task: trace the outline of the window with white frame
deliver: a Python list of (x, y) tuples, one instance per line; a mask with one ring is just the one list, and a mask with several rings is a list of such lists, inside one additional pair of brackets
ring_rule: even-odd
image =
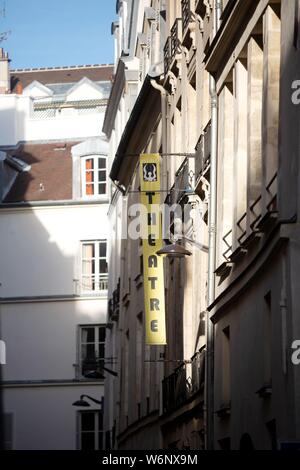
[(106, 240), (100, 240), (96, 241), (86, 241), (82, 242), (81, 259), (81, 289), (82, 293), (94, 293), (104, 291), (106, 291), (108, 286), (108, 277), (107, 254), (107, 244)]
[(81, 157), (81, 169), (82, 191), (82, 197), (93, 197), (97, 196), (106, 195), (107, 191), (107, 173), (106, 166), (107, 160), (105, 156), (91, 155), (92, 156)]
[(79, 346), (80, 364), (80, 376), (88, 378), (101, 378), (103, 370), (105, 354), (105, 335), (106, 331), (105, 326), (97, 325), (87, 325), (85, 326), (80, 326), (79, 337), (80, 342)]
[(103, 450), (103, 416), (101, 412), (93, 410), (83, 411), (78, 412), (78, 450)]

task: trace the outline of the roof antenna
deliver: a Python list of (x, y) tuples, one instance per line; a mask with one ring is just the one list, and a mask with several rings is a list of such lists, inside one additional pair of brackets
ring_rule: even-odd
[[(10, 29), (9, 31), (1, 32), (0, 33), (0, 44), (3, 41), (7, 40), (8, 37), (11, 33)], [(6, 18), (6, 1), (4, 0), (2, 4), (2, 8), (0, 10), (0, 17)]]

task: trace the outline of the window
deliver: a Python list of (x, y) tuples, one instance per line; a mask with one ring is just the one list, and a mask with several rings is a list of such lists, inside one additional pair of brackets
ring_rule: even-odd
[(82, 411), (78, 413), (78, 446), (79, 450), (103, 450), (103, 415), (98, 411), (94, 411)]
[(89, 156), (82, 158), (82, 197), (90, 197), (102, 195), (105, 195), (107, 191), (106, 170), (106, 157), (102, 156)]
[(82, 242), (82, 260), (81, 291), (87, 293), (92, 293), (107, 290), (108, 280), (108, 271), (106, 255), (107, 253), (107, 244), (106, 240), (102, 240), (98, 241), (92, 241)]
[(102, 367), (104, 366), (105, 350), (105, 326), (95, 325), (80, 326), (80, 376), (88, 378), (102, 378)]
[(13, 448), (13, 413), (4, 413), (4, 424), (3, 428), (4, 434), (4, 449), (7, 450), (12, 450)]
[(231, 374), (230, 365), (231, 367), (230, 360), (230, 327), (228, 326), (223, 330), (222, 341), (222, 363), (223, 361), (222, 368), (222, 406), (230, 406), (231, 394)]

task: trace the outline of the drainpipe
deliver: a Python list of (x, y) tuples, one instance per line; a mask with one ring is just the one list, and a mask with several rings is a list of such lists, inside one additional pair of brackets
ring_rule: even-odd
[[(150, 82), (153, 87), (160, 92), (161, 96), (162, 121), (162, 153), (167, 155), (168, 151), (168, 145), (167, 124), (168, 107), (167, 98), (167, 93), (163, 86), (157, 83), (157, 81), (152, 78)], [(162, 166), (163, 170), (162, 174), (163, 178), (162, 185), (164, 188), (168, 188), (167, 174), (164, 162), (162, 162)]]
[[(209, 82), (211, 105), (211, 134), (210, 179), (209, 208), (209, 243), (208, 266), (208, 306), (212, 304), (215, 299), (215, 279), (216, 251), (216, 227), (217, 205), (217, 150), (218, 128), (218, 101), (215, 78), (211, 74)], [(206, 373), (205, 403), (205, 422), (206, 450), (213, 450), (214, 446), (214, 326), (209, 317), (209, 312), (207, 312), (206, 327), (206, 339), (207, 343), (205, 375)], [(220, 26), (220, 20), (222, 9), (222, 5), (220, 1), (216, 0), (214, 6), (214, 37)]]
[(167, 93), (163, 86), (157, 83), (156, 79), (151, 79), (150, 82), (153, 87), (154, 88), (160, 92), (161, 96), (162, 119), (162, 153), (167, 153), (167, 127), (166, 123), (167, 113)]

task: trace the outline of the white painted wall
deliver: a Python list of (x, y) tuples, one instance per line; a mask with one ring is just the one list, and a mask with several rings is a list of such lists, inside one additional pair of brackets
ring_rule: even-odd
[[(76, 409), (71, 405), (82, 394), (87, 394), (99, 399), (104, 393), (103, 381), (96, 380), (94, 384), (75, 381), (70, 386), (41, 384), (41, 381), (63, 381), (76, 379), (76, 365), (78, 361), (78, 335), (79, 325), (105, 324), (107, 312), (107, 293), (97, 297), (75, 297), (64, 301), (60, 297), (70, 297), (79, 292), (78, 285), (74, 280), (80, 278), (80, 241), (108, 239), (107, 204), (105, 199), (94, 204), (82, 205), (0, 209), (0, 298), (6, 298), (5, 302), (0, 302), (1, 338), (6, 342), (7, 360), (3, 370), (3, 379), (6, 383), (4, 397), (4, 411), (14, 413), (13, 449), (76, 449)], [(44, 119), (33, 118), (33, 98), (23, 95), (0, 95), (0, 146), (14, 146), (23, 141), (43, 141), (77, 139), (85, 140), (95, 136), (101, 137), (104, 112), (81, 115), (71, 109), (68, 113), (63, 111), (59, 117)], [(85, 86), (76, 90), (76, 99), (95, 99)], [(35, 381), (37, 386), (23, 385), (11, 386), (6, 382)], [(33, 298), (44, 296), (42, 301)], [(15, 297), (23, 299), (15, 301)]]
[(6, 344), (6, 364), (3, 368), (3, 380), (9, 381), (32, 380), (75, 380), (77, 370), (74, 365), (78, 363), (78, 333), (79, 325), (98, 324), (106, 324), (107, 298), (102, 299), (80, 300), (57, 302), (48, 302), (1, 304), (1, 336)]
[(79, 274), (78, 269), (80, 249), (80, 241), (87, 240), (107, 239), (108, 234), (107, 215), (107, 204), (96, 204), (88, 206), (69, 206), (17, 209), (1, 209), (0, 237), (1, 241), (0, 248), (0, 297), (12, 297), (58, 295), (71, 295), (75, 293), (73, 279), (77, 279)]
[(102, 135), (101, 131), (103, 124), (105, 110), (94, 114), (81, 115), (69, 113), (63, 114), (59, 117), (40, 119), (33, 118), (33, 101), (31, 97), (19, 95), (0, 95), (0, 145), (5, 146), (13, 146), (22, 141), (37, 141), (61, 139), (82, 139), (94, 136), (98, 136)]
[[(74, 294), (74, 282), (79, 251), (80, 240), (99, 239), (107, 239), (107, 203), (82, 206), (70, 206), (12, 209), (1, 209), (0, 214), (0, 267), (1, 297), (17, 297), (70, 295)], [(77, 297), (71, 300), (47, 299), (34, 302), (30, 299), (19, 301), (5, 301), (0, 305), (1, 319), (1, 338), (6, 344), (6, 364), (2, 368), (4, 381), (16, 382), (23, 381), (58, 381), (75, 380), (77, 377), (79, 325), (105, 324), (107, 312), (107, 296), (104, 292), (102, 297)], [(36, 387), (20, 386), (16, 388), (5, 385), (4, 408), (6, 413), (12, 412), (14, 416), (14, 449), (76, 449), (76, 417), (77, 409), (71, 405), (82, 394), (88, 394), (98, 399), (104, 392), (103, 381), (96, 380), (94, 385), (78, 381), (66, 387), (59, 385), (42, 385)]]
[[(78, 386), (9, 388), (4, 390), (4, 405), (6, 413), (13, 412), (13, 449), (18, 450), (76, 450), (76, 442), (77, 412), (83, 408), (77, 408), (72, 406), (73, 402), (79, 399), (81, 394), (87, 394), (101, 401), (103, 394), (103, 385), (98, 383), (94, 385)], [(98, 410), (97, 405), (93, 405), (89, 408), (85, 408), (85, 410)]]

